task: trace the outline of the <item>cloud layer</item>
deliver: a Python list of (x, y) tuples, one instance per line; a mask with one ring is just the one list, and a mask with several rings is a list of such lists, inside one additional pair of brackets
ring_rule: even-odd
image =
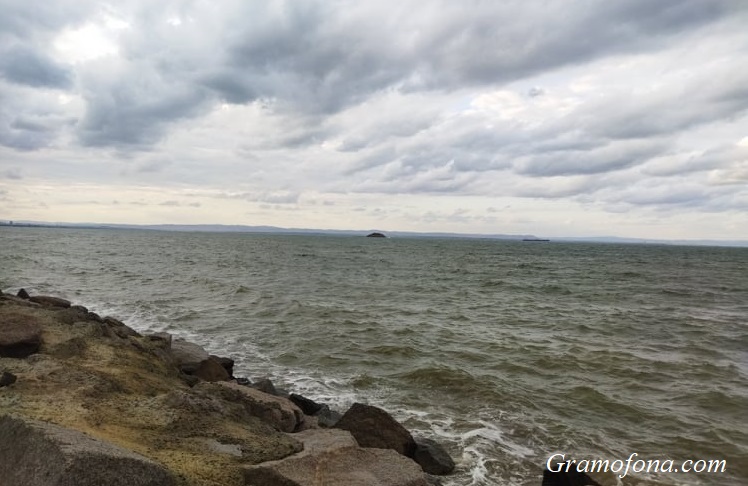
[(731, 0), (484, 2), (225, 1), (151, 2), (136, 0), (108, 6), (95, 2), (62, 0), (43, 10), (27, 3), (0, 0), (0, 178), (5, 218), (149, 223), (180, 222), (479, 232), (748, 239), (748, 70), (748, 7)]

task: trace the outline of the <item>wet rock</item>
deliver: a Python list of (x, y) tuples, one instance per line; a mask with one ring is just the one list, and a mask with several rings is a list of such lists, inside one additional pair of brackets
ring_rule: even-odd
[(235, 363), (233, 359), (225, 357), (222, 357), (214, 355), (210, 355), (210, 357), (221, 365), (226, 371), (231, 378), (233, 378), (233, 369)]
[(328, 405), (323, 405), (322, 407), (314, 416), (317, 420), (318, 425), (321, 427), (330, 428), (334, 427), (339, 421), (342, 417), (342, 414), (334, 410), (330, 409)]
[(357, 446), (355, 440), (345, 431), (333, 429), (314, 429), (294, 434), (294, 438), (301, 441), (304, 446), (303, 451), (281, 460), (245, 467), (244, 472), (245, 485), (260, 486), (313, 486), (321, 484), (328, 486), (428, 486), (424, 474), (415, 463), (391, 450), (362, 448)]
[(577, 472), (576, 470), (553, 472), (547, 469), (545, 469), (543, 473), (542, 486), (600, 486), (600, 484), (583, 472)]
[(392, 449), (407, 457), (413, 457), (416, 449), (416, 443), (409, 432), (387, 412), (377, 407), (355, 402), (334, 427), (350, 431), (361, 447), (367, 447), (387, 449)]
[(301, 395), (291, 393), (288, 398), (301, 409), (305, 414), (310, 416), (314, 415), (320, 411), (323, 407), (323, 405), (316, 402)]
[(4, 371), (0, 376), (0, 387), (8, 386), (16, 382), (17, 380), (17, 376), (9, 372)]
[(24, 358), (37, 352), (41, 344), (41, 335), (42, 331), (37, 319), (29, 315), (17, 313), (6, 315), (4, 319), (0, 322), (0, 357), (20, 358)]
[(71, 307), (71, 302), (65, 299), (60, 298), (56, 297), (46, 296), (33, 296), (28, 298), (31, 302), (37, 303), (45, 307), (67, 308)]
[(22, 288), (17, 292), (16, 296), (23, 299), (29, 299), (30, 297), (30, 296), (27, 291), (23, 288)]
[(86, 315), (90, 312), (89, 311), (85, 306), (79, 305), (72, 305), (71, 308), (72, 309), (77, 311), (84, 315)]
[(455, 469), (455, 464), (453, 460), (442, 446), (435, 441), (424, 438), (420, 438), (416, 440), (416, 448), (413, 458), (422, 468), (424, 472), (436, 475), (444, 475), (449, 474)]
[(178, 482), (164, 467), (140, 455), (82, 433), (55, 425), (19, 417), (3, 416), (0, 420), (0, 463), (0, 474), (3, 484), (33, 486), (101, 486), (175, 486)]

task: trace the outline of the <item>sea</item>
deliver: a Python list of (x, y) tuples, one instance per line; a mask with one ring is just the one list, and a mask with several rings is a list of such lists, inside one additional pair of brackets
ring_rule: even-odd
[(213, 353), (236, 359), (235, 375), (254, 379), (269, 377), (277, 385), (344, 411), (356, 401), (383, 407), (416, 435), (439, 441), (457, 461), (456, 473), (443, 479), (444, 486), (493, 485), (539, 485), (547, 458), (619, 460), (673, 460), (676, 466), (687, 460), (725, 460), (724, 473), (636, 472), (602, 475), (607, 484), (748, 485), (748, 248), (512, 241), (491, 239), (375, 238), (348, 236), (173, 232), (130, 230), (1, 227), (0, 232), (0, 289), (8, 294), (20, 290), (63, 297), (103, 315), (113, 315), (141, 332), (165, 331), (200, 344)]

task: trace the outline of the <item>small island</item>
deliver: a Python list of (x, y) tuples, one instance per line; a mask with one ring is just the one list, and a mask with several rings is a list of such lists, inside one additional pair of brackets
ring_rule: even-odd
[(383, 233), (379, 232), (373, 232), (369, 234), (368, 233), (367, 237), (378, 238), (386, 238), (386, 237)]

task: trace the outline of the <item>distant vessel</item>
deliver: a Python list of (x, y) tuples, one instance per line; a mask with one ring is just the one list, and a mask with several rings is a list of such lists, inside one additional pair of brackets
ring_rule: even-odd
[(549, 239), (533, 238), (525, 238), (521, 240), (525, 242), (547, 242), (551, 241)]

